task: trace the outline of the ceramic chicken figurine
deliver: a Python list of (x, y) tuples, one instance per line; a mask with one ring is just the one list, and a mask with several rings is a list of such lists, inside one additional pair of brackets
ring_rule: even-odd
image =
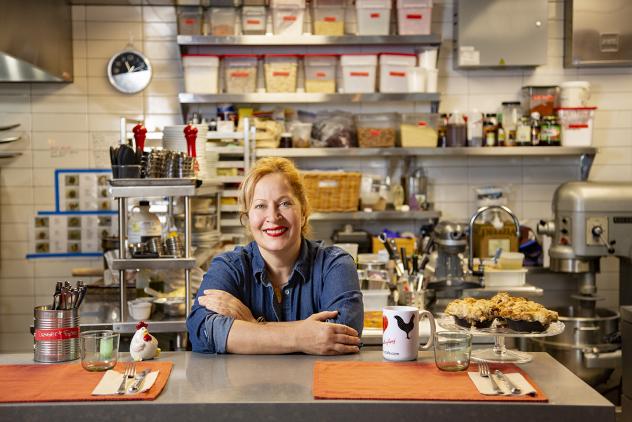
[(149, 360), (159, 356), (161, 351), (158, 347), (158, 342), (156, 338), (150, 334), (147, 328), (148, 326), (143, 320), (136, 325), (137, 330), (132, 339), (130, 345), (130, 353), (134, 361), (138, 361)]

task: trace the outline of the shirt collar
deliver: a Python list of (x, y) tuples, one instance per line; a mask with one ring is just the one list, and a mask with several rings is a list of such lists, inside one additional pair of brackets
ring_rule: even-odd
[[(291, 275), (290, 276), (290, 284), (292, 281), (294, 272), (298, 272), (305, 283), (308, 279), (311, 268), (310, 254), (308, 241), (306, 239), (302, 238), (299, 256), (295, 264)], [(249, 245), (252, 252), (252, 266), (256, 281), (268, 285), (269, 281), (264, 277), (265, 271), (265, 262), (260, 252), (258, 245), (254, 241)]]

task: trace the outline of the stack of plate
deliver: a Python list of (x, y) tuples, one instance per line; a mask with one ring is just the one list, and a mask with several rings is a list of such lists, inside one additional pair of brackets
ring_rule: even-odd
[[(206, 125), (194, 125), (198, 130), (196, 141), (196, 150), (197, 160), (199, 167), (198, 179), (204, 180), (208, 180), (216, 176), (217, 157), (212, 155), (207, 157), (206, 150), (206, 144), (208, 128)], [(175, 126), (165, 126), (163, 134), (163, 148), (170, 150), (187, 153), (187, 146), (184, 134), (185, 125), (177, 125)]]

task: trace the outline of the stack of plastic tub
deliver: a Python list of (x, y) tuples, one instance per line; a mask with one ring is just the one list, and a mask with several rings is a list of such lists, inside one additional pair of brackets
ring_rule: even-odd
[(377, 55), (350, 54), (341, 56), (341, 63), (343, 86), (344, 93), (374, 93), (376, 89)]
[(408, 92), (408, 81), (411, 69), (415, 66), (417, 59), (414, 54), (396, 53), (384, 53), (380, 55), (380, 92), (391, 93), (397, 93)]
[(432, 0), (397, 0), (398, 28), (398, 33), (401, 35), (426, 35), (430, 34), (431, 30), (432, 4)]
[(390, 32), (391, 0), (356, 0), (357, 26), (357, 35), (388, 35)]
[(338, 36), (344, 35), (345, 17), (345, 0), (313, 0), (312, 16), (313, 24), (313, 35)]
[(274, 35), (299, 36), (303, 34), (303, 28), (305, 8), (305, 0), (271, 0), (270, 8), (272, 16), (273, 29)]
[(191, 55), (183, 55), (183, 61), (185, 85), (185, 91), (189, 93), (206, 94), (214, 94), (218, 93), (218, 79), (219, 57), (212, 55), (193, 54)]
[(304, 55), (305, 77), (305, 92), (312, 93), (336, 93), (336, 55)]
[(255, 92), (256, 88), (257, 80), (258, 60), (256, 55), (225, 55), (223, 61), (225, 89), (226, 93), (234, 94), (249, 93)]

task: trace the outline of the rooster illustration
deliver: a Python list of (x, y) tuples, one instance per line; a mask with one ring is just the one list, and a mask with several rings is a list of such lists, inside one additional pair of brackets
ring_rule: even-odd
[(399, 315), (395, 315), (394, 318), (396, 319), (398, 327), (407, 334), (407, 339), (410, 339), (409, 334), (414, 328), (414, 321), (415, 315), (412, 315), (410, 321), (406, 324), (404, 321)]

